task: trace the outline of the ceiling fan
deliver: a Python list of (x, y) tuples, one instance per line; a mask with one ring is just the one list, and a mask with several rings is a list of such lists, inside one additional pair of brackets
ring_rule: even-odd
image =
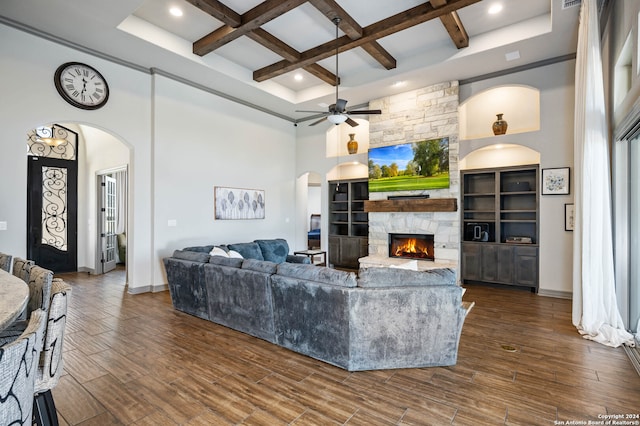
[[(338, 70), (338, 52), (339, 48), (336, 42), (336, 83), (336, 99), (335, 103), (329, 106), (327, 111), (316, 111), (296, 110), (297, 112), (318, 113), (323, 114), (324, 117), (310, 124), (311, 127), (327, 120), (336, 125), (345, 122), (353, 127), (358, 126), (357, 122), (349, 117), (349, 115), (358, 115), (381, 114), (381, 110), (347, 110), (346, 108), (347, 100), (341, 99), (338, 96), (339, 77)], [(341, 20), (338, 16), (332, 19), (336, 28), (336, 41), (338, 38), (338, 26)]]

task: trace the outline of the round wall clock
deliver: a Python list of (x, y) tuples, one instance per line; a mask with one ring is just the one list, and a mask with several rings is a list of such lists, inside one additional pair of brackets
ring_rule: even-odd
[(106, 104), (109, 96), (109, 89), (106, 80), (97, 70), (90, 66), (79, 62), (69, 62), (59, 66), (54, 75), (54, 84), (59, 94), (70, 104), (81, 109), (92, 110), (100, 108)]

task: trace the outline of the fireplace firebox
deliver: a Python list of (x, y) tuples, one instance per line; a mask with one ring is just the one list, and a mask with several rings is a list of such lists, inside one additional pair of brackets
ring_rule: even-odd
[(434, 234), (407, 234), (391, 233), (389, 236), (389, 257), (396, 258), (404, 258), (422, 260), (428, 260), (432, 261), (435, 259), (434, 254)]

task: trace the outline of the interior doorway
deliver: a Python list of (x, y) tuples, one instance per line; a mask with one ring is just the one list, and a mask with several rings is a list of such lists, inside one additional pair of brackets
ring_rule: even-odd
[(103, 274), (114, 270), (117, 265), (126, 266), (127, 238), (127, 189), (128, 173), (126, 166), (107, 171), (102, 171), (97, 173), (97, 224), (98, 235), (96, 239), (97, 243), (96, 252), (97, 256), (96, 263), (96, 274)]

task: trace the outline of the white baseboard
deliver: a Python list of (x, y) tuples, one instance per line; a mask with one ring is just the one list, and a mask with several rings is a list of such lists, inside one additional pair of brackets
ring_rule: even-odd
[(129, 287), (127, 289), (128, 293), (132, 294), (136, 294), (149, 293), (149, 292), (154, 293), (168, 290), (168, 284), (162, 284), (158, 285), (153, 285), (137, 287), (133, 288)]
[(572, 292), (562, 291), (543, 289), (539, 289), (538, 291), (538, 295), (542, 296), (573, 300), (572, 299), (573, 294)]

